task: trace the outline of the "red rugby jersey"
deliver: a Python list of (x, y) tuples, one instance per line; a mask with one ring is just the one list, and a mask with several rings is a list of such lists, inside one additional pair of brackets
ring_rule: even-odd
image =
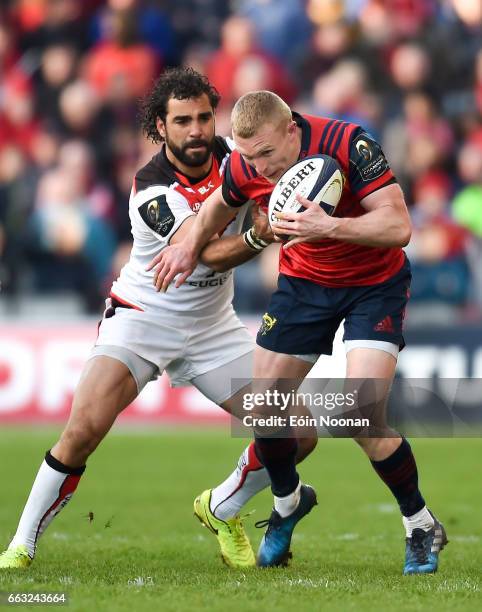
[[(357, 217), (367, 213), (359, 203), (364, 197), (377, 190), (396, 181), (379, 144), (359, 126), (342, 121), (293, 113), (293, 118), (302, 131), (301, 149), (299, 159), (319, 153), (326, 154), (338, 160), (346, 179), (343, 193), (334, 215), (338, 217)], [(287, 250), (280, 249), (279, 271), (284, 274), (307, 279), (327, 287), (363, 286), (381, 283), (397, 273), (404, 263), (404, 254), (401, 248), (385, 248), (364, 246), (331, 239), (325, 239), (316, 243), (299, 243)], [(273, 185), (257, 173), (254, 168), (246, 163), (236, 149), (229, 158), (223, 181), (223, 197), (228, 205), (238, 207), (251, 199), (263, 206), (267, 206)]]

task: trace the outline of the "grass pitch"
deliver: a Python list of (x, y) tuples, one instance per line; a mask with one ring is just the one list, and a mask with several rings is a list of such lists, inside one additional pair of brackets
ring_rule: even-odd
[[(481, 473), (482, 439), (412, 440), (421, 476), (422, 491), (434, 512), (446, 525), (450, 543), (442, 553), (439, 573), (434, 576), (401, 576), (405, 539), (396, 505), (355, 443), (345, 440), (321, 440), (313, 455), (299, 468), (303, 479), (317, 488), (319, 504), (297, 527), (292, 544), (294, 557), (289, 569), (234, 571), (221, 565), (216, 540), (192, 515), (192, 499), (202, 490), (217, 483), (230, 472), (247, 441), (231, 439), (227, 431), (153, 430), (147, 432), (119, 430), (112, 432), (91, 459), (74, 498), (41, 539), (36, 559), (30, 570), (0, 572), (0, 592), (66, 592), (69, 598), (68, 610), (131, 611), (238, 611), (388, 610), (482, 610), (482, 568)], [(56, 431), (7, 429), (0, 432), (0, 546), (8, 544), (43, 454), (56, 439)], [(254, 522), (269, 516), (271, 496), (265, 491), (247, 506), (257, 512), (247, 519), (247, 528), (255, 550), (263, 532), (254, 528)]]

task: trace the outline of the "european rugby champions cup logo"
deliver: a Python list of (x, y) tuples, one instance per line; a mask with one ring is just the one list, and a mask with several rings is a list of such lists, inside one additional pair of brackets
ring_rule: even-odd
[(149, 203), (147, 211), (148, 216), (149, 220), (153, 225), (157, 223), (159, 220), (159, 204), (157, 200), (154, 200)]
[(271, 316), (267, 313), (266, 312), (263, 316), (260, 331), (261, 335), (265, 335), (272, 330), (277, 321), (277, 319), (276, 318)]
[(356, 143), (356, 149), (360, 156), (364, 158), (364, 160), (368, 162), (371, 161), (372, 157), (372, 152), (367, 141), (362, 139), (359, 139)]

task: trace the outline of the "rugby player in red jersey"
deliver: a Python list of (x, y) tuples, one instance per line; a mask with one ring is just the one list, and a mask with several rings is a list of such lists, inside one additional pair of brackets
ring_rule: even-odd
[[(318, 206), (300, 198), (304, 212), (283, 214), (273, 228), (278, 235), (291, 237), (280, 253), (278, 289), (274, 293), (257, 338), (254, 379), (279, 380), (306, 376), (318, 356), (331, 353), (335, 333), (344, 318), (344, 340), (347, 358), (346, 378), (385, 380), (386, 397), (394, 375), (399, 350), (403, 347), (402, 324), (411, 280), (410, 265), (402, 249), (410, 241), (411, 225), (403, 194), (378, 143), (359, 126), (339, 120), (296, 114), (280, 98), (269, 91), (246, 93), (235, 105), (232, 114), (232, 129), (236, 148), (227, 165), (222, 186), (207, 201), (185, 240), (165, 251), (149, 265), (156, 266), (155, 281), (157, 289), (165, 290), (177, 274), (176, 287), (180, 286), (191, 272), (201, 249), (213, 234), (236, 216), (238, 209), (251, 199), (261, 206), (266, 205), (274, 185), (288, 168), (303, 157), (319, 153), (335, 157), (346, 178), (343, 194), (333, 216), (329, 216)], [(353, 437), (369, 457), (376, 472), (389, 488), (399, 504), (406, 533), (404, 574), (429, 573), (437, 570), (439, 553), (447, 541), (444, 528), (428, 509), (419, 489), (417, 468), (411, 448), (406, 439), (394, 432), (391, 437)], [(258, 434), (256, 440), (257, 453), (270, 474), (274, 499), (274, 509), (258, 553), (258, 565), (280, 565), (286, 559), (294, 526), (317, 503), (313, 490), (300, 482), (295, 466), (296, 441), (287, 430), (285, 438), (275, 439)]]
[[(96, 342), (75, 393), (70, 418), (60, 438), (47, 454), (41, 465), (14, 536), (7, 550), (0, 555), (0, 569), (29, 567), (34, 557), (39, 537), (74, 494), (88, 458), (108, 432), (119, 414), (133, 401), (147, 383), (166, 371), (173, 386), (194, 385), (208, 398), (230, 412), (234, 410), (236, 389), (232, 379), (251, 379), (254, 343), (249, 332), (237, 317), (231, 304), (233, 292), (232, 267), (255, 257), (272, 238), (266, 219), (258, 217), (253, 228), (242, 234), (241, 228), (247, 205), (233, 223), (204, 249), (199, 264), (182, 290), (158, 294), (153, 287), (152, 276), (145, 269), (152, 256), (185, 236), (208, 195), (219, 186), (233, 146), (232, 140), (215, 136), (215, 110), (220, 96), (204, 77), (191, 69), (175, 69), (162, 74), (144, 104), (142, 125), (146, 134), (153, 142), (161, 144), (160, 150), (135, 176), (129, 204), (133, 241), (132, 255), (112, 287)], [(216, 488), (203, 492), (195, 501), (195, 513), (217, 536), (225, 563), (235, 568), (255, 565), (254, 554), (238, 514), (241, 507), (255, 494), (269, 485), (269, 476), (256, 455), (254, 445), (250, 444), (243, 453), (234, 472)], [(314, 448), (316, 437), (301, 440), (298, 453), (299, 461)]]

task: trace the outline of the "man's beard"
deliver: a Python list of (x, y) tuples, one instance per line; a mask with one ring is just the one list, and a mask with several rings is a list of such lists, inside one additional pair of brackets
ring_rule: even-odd
[[(197, 167), (204, 165), (209, 159), (214, 147), (214, 137), (210, 142), (203, 139), (195, 139), (185, 143), (182, 147), (176, 146), (169, 138), (166, 133), (165, 140), (166, 144), (177, 159), (186, 166)], [(205, 150), (191, 150), (192, 146), (205, 146)]]

